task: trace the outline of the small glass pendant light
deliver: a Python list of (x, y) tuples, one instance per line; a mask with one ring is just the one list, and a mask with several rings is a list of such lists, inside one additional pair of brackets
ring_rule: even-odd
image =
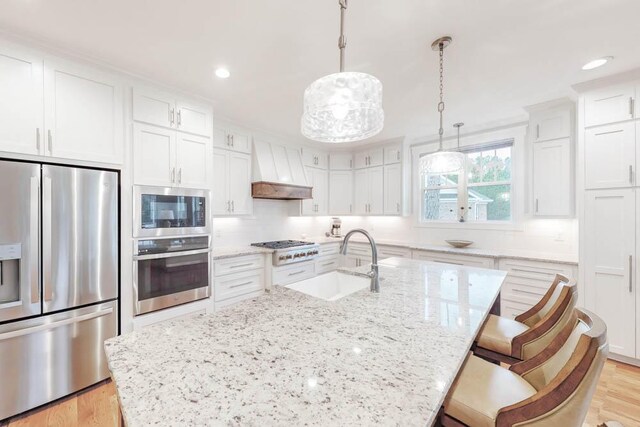
[(440, 116), (439, 139), (439, 151), (420, 157), (420, 168), (423, 174), (439, 175), (450, 174), (456, 174), (463, 170), (465, 157), (462, 153), (454, 151), (447, 151), (443, 150), (443, 112), (445, 108), (443, 93), (443, 54), (444, 50), (452, 41), (451, 37), (446, 36), (440, 38), (433, 42), (432, 49), (439, 52), (440, 98), (437, 108)]
[(315, 141), (335, 143), (356, 141), (368, 138), (377, 134), (383, 129), (384, 121), (384, 112), (382, 108), (382, 84), (377, 78), (363, 72), (344, 72), (344, 56), (346, 45), (346, 40), (344, 34), (344, 19), (347, 6), (347, 0), (339, 0), (341, 13), (340, 26), (340, 36), (338, 44), (340, 51), (340, 72), (328, 75), (317, 80), (307, 87), (304, 93), (303, 115), (301, 121), (301, 131), (304, 136)]

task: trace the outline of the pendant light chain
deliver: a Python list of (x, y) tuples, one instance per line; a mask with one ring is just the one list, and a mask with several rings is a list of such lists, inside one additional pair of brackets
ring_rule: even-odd
[(340, 36), (338, 40), (338, 45), (340, 52), (340, 72), (344, 72), (345, 53), (346, 43), (346, 38), (344, 34), (344, 29), (345, 17), (347, 6), (347, 0), (339, 0), (340, 10), (341, 11), (340, 16)]
[(438, 105), (438, 111), (440, 116), (439, 129), (439, 147), (442, 151), (444, 129), (443, 128), (443, 112), (445, 108), (443, 97), (443, 58), (444, 44), (442, 41), (439, 45), (439, 71), (440, 75), (439, 79), (440, 101)]

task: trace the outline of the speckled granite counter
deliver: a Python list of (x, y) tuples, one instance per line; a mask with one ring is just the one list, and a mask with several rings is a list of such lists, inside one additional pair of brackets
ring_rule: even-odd
[(381, 293), (372, 295), (367, 288), (332, 303), (278, 286), (270, 293), (214, 314), (167, 322), (109, 340), (105, 344), (110, 370), (115, 381), (123, 415), (128, 426), (289, 425), (431, 425), (450, 385), (465, 358), (475, 336), (499, 292), (506, 273), (498, 271), (391, 258), (380, 263)]
[[(551, 262), (565, 264), (577, 265), (578, 261), (577, 256), (550, 253), (544, 253), (528, 251), (509, 250), (503, 251), (479, 248), (473, 246), (465, 248), (455, 248), (450, 246), (440, 245), (426, 245), (394, 240), (374, 239), (378, 245), (401, 247), (413, 250), (419, 250), (442, 253), (473, 256), (500, 259), (504, 258), (531, 261)], [(322, 237), (308, 238), (307, 240), (322, 244), (331, 243), (335, 242), (339, 243), (343, 240), (337, 238), (320, 236)], [(355, 236), (350, 241), (356, 243), (368, 243), (361, 236)]]
[(230, 258), (240, 256), (256, 254), (269, 254), (273, 253), (273, 250), (269, 249), (251, 246), (237, 246), (233, 247), (214, 247), (212, 250), (212, 260)]

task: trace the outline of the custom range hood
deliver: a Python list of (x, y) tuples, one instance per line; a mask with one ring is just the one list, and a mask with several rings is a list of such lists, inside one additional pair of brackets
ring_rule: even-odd
[(278, 144), (254, 140), (253, 163), (252, 197), (260, 199), (289, 200), (300, 200), (312, 198), (312, 187), (308, 185), (302, 161), (301, 153), (297, 149)]

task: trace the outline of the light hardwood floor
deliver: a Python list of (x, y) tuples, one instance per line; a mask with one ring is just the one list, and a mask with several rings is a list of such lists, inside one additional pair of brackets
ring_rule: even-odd
[[(48, 426), (55, 427), (120, 427), (120, 418), (114, 384), (108, 381), (81, 393), (11, 420), (0, 423), (0, 427)], [(625, 427), (635, 427), (640, 426), (640, 368), (612, 361), (607, 361), (603, 370), (602, 375), (584, 426), (589, 427), (596, 427), (607, 421), (614, 420), (621, 422)]]

